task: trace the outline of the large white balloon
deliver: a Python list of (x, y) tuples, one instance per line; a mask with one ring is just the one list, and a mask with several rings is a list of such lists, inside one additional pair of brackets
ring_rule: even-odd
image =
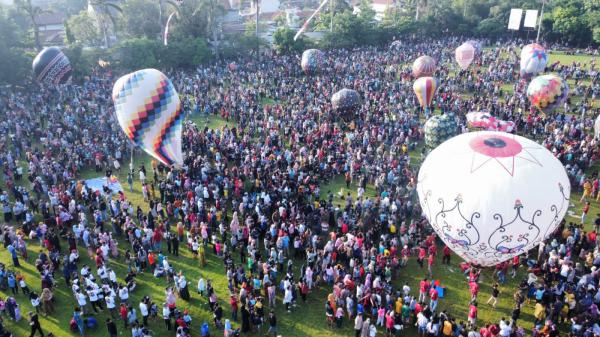
[(483, 266), (492, 266), (523, 253), (536, 246), (557, 228), (566, 213), (569, 204), (570, 184), (563, 165), (547, 149), (535, 142), (520, 136), (494, 131), (482, 131), (462, 134), (442, 143), (427, 156), (419, 171), (417, 189), (422, 210), (433, 228), (444, 242), (456, 253), (468, 262)]

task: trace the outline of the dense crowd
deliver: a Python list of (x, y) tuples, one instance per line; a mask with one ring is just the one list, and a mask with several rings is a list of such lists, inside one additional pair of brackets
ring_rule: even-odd
[[(182, 169), (168, 168), (153, 161), (149, 167), (128, 165), (131, 147), (115, 121), (110, 94), (116, 75), (102, 67), (82, 83), (49, 90), (37, 87), (0, 89), (0, 158), (4, 187), (0, 196), (4, 218), (1, 240), (12, 260), (12, 266), (0, 266), (0, 285), (8, 296), (0, 301), (0, 311), (12, 320), (20, 321), (22, 303), (28, 299), (34, 309), (27, 314), (32, 334), (43, 331), (37, 314), (55, 315), (54, 302), (65, 303), (53, 293), (69, 288), (76, 304), (69, 327), (83, 336), (102, 323), (110, 336), (118, 336), (119, 322), (136, 337), (156, 336), (148, 319), (162, 317), (165, 328), (180, 337), (199, 330), (202, 336), (265, 331), (277, 335), (276, 296), (280, 296), (287, 313), (302, 305), (317, 289), (326, 289), (323, 311), (330, 328), (352, 325), (357, 337), (373, 336), (382, 332), (390, 336), (416, 326), (419, 336), (525, 336), (519, 321), (524, 303), (535, 302), (533, 336), (599, 336), (600, 254), (597, 242), (598, 218), (589, 232), (583, 227), (590, 204), (584, 207), (580, 222), (565, 221), (538, 249), (495, 267), (494, 278), (500, 284), (517, 275), (528, 275), (515, 291), (512, 315), (496, 323), (477, 320), (480, 268), (463, 263), (459, 264), (469, 281), (464, 291), (471, 294), (470, 310), (460, 317), (439, 308), (440, 288), (432, 282), (434, 262), (450, 263), (452, 252), (441, 244), (421, 214), (415, 190), (420, 155), (410, 154), (423, 139), (423, 115), (412, 92), (411, 61), (424, 53), (438, 60), (436, 76), (441, 84), (431, 107), (438, 113), (453, 113), (466, 133), (465, 112), (483, 109), (503, 119), (516, 121), (518, 132), (542, 143), (564, 163), (574, 188), (582, 190), (585, 201), (600, 198), (598, 174), (589, 170), (599, 154), (598, 140), (590, 132), (599, 110), (600, 74), (594, 60), (588, 64), (550, 64), (548, 70), (574, 82), (570, 99), (552, 115), (540, 114), (530, 107), (525, 94), (526, 82), (519, 79), (516, 51), (523, 41), (505, 41), (492, 44), (467, 72), (452, 65), (456, 38), (423, 42), (405, 41), (394, 49), (369, 47), (326, 52), (325, 67), (319, 75), (305, 77), (300, 68), (298, 55), (265, 55), (261, 60), (239, 59), (235, 69), (223, 63), (168, 74), (181, 95), (186, 115), (220, 116), (236, 125), (214, 130), (186, 121), (183, 136), (185, 163)], [(186, 249), (204, 265), (210, 253), (222, 259), (230, 297), (219, 299), (210, 279), (191, 280), (173, 268), (169, 259), (179, 256), (180, 247)], [(345, 86), (359, 91), (363, 102), (354, 120), (348, 124), (338, 119), (330, 104), (331, 94)], [(107, 182), (115, 171), (128, 171), (126, 192), (94, 191), (79, 178), (89, 168), (106, 175)], [(168, 281), (164, 294), (143, 293), (138, 304), (131, 300), (132, 293), (141, 292), (135, 281), (143, 271)], [(214, 318), (211, 324), (194, 320), (183, 304), (190, 300), (190, 283), (207, 303)], [(41, 282), (39, 294), (28, 286), (20, 265), (21, 260), (33, 261)], [(423, 274), (417, 290), (393, 281), (403, 272)], [(126, 196), (138, 179), (146, 206), (132, 204)], [(326, 192), (320, 187), (343, 175), (347, 189)], [(111, 266), (115, 260), (126, 264), (127, 274), (118, 276)], [(501, 293), (495, 284), (488, 302), (495, 306)], [(404, 271), (410, 259), (416, 260), (422, 270)], [(108, 310), (106, 322), (98, 322), (93, 314)], [(27, 256), (29, 246), (37, 247), (38, 256)], [(0, 334), (10, 335), (5, 325), (1, 325)], [(356, 198), (349, 193), (351, 185), (357, 188)], [(365, 192), (373, 185), (375, 197)]]

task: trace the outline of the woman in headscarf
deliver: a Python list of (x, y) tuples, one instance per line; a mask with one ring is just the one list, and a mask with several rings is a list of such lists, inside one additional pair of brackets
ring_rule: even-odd
[(183, 300), (188, 301), (190, 300), (190, 295), (185, 277), (180, 272), (180, 276), (178, 282), (179, 295)]
[(233, 333), (233, 329), (231, 323), (229, 319), (226, 319), (224, 327), (224, 337), (228, 337), (232, 335)]

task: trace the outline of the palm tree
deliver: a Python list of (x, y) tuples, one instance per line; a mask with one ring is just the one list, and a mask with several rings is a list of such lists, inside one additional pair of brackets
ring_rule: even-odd
[(39, 35), (39, 26), (36, 20), (40, 15), (44, 14), (53, 13), (47, 9), (43, 9), (38, 6), (34, 6), (30, 0), (15, 0), (15, 4), (20, 11), (24, 12), (28, 19), (31, 23), (33, 30), (34, 36), (35, 46), (38, 51), (42, 48)]
[(96, 20), (99, 27), (102, 31), (104, 39), (105, 48), (110, 48), (110, 42), (108, 37), (109, 25), (109, 21), (112, 25), (112, 29), (116, 32), (116, 13), (122, 13), (122, 8), (118, 5), (114, 3), (110, 0), (88, 0), (88, 10)]

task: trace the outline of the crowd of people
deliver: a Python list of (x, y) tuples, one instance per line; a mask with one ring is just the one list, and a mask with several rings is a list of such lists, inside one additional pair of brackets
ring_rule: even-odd
[[(81, 84), (53, 88), (1, 88), (0, 158), (4, 187), (0, 193), (4, 219), (1, 238), (13, 265), (0, 267), (0, 285), (7, 295), (0, 303), (0, 311), (15, 322), (21, 319), (20, 307), (28, 300), (31, 335), (45, 333), (37, 314), (56, 316), (55, 301), (64, 305), (68, 300), (55, 295), (58, 289), (70, 291), (74, 305), (70, 328), (83, 336), (102, 323), (111, 337), (128, 328), (133, 337), (157, 336), (155, 318), (161, 317), (170, 335), (182, 337), (199, 330), (202, 336), (235, 335), (261, 331), (278, 335), (278, 314), (290, 313), (316, 294), (325, 291), (322, 310), (326, 324), (333, 329), (352, 326), (357, 336), (394, 335), (415, 328), (419, 336), (525, 336), (520, 317), (524, 304), (535, 302), (533, 336), (599, 336), (600, 254), (597, 238), (600, 222), (597, 218), (591, 228), (585, 206), (579, 223), (566, 220), (538, 249), (496, 266), (489, 304), (495, 306), (507, 276), (526, 276), (514, 293), (513, 314), (495, 323), (478, 320), (480, 269), (462, 262), (459, 266), (469, 281), (463, 290), (471, 295), (468, 313), (440, 309), (438, 284), (432, 281), (434, 263), (451, 263), (452, 252), (441, 244), (421, 214), (415, 192), (418, 163), (426, 153), (414, 153), (423, 138), (423, 114), (412, 91), (411, 61), (427, 53), (438, 61), (436, 76), (441, 84), (430, 109), (438, 113), (452, 113), (466, 133), (465, 112), (481, 109), (517, 124), (517, 132), (542, 143), (564, 163), (574, 190), (580, 189), (586, 202), (600, 197), (597, 173), (589, 170), (599, 155), (598, 139), (590, 132), (599, 110), (600, 74), (595, 63), (550, 64), (548, 70), (574, 82), (570, 99), (552, 115), (539, 114), (526, 101), (526, 82), (519, 78), (516, 52), (523, 41), (493, 42), (466, 72), (453, 65), (454, 49), (461, 39), (449, 38), (424, 42), (406, 40), (395, 48), (373, 47), (328, 51), (321, 73), (310, 77), (302, 74), (298, 55), (269, 55), (260, 60), (240, 59), (233, 68), (222, 62), (192, 70), (167, 73), (182, 97), (184, 112), (189, 116), (218, 116), (234, 124), (215, 130), (187, 121), (183, 131), (184, 168), (167, 168), (153, 160), (150, 165), (129, 165), (131, 147), (115, 121), (110, 94), (116, 76), (108, 69), (99, 68)], [(183, 249), (199, 260), (200, 275), (211, 254), (222, 261), (228, 290), (215, 289), (210, 279), (191, 280), (172, 266), (171, 259), (179, 256)], [(340, 121), (330, 104), (331, 94), (345, 86), (359, 91), (363, 103), (351, 123)], [(127, 172), (127, 191), (92, 190), (80, 177), (90, 169), (106, 176), (107, 183), (114, 172)], [(214, 322), (198, 321), (185, 307), (191, 296), (189, 285), (198, 283), (195, 289), (207, 303)], [(135, 281), (147, 273), (166, 280), (165, 294), (147, 293)], [(39, 275), (39, 287), (21, 273), (23, 260), (32, 261)], [(418, 289), (396, 282), (401, 273), (421, 273)], [(128, 198), (137, 180), (146, 204), (132, 204)], [(347, 186), (339, 191), (321, 190), (324, 185), (342, 176)], [(127, 266), (126, 273), (117, 276), (116, 261)], [(96, 313), (107, 310), (105, 322), (97, 322)], [(422, 269), (404, 269), (414, 259)], [(6, 325), (0, 325), (0, 335), (11, 335)], [(40, 254), (30, 258), (31, 247)], [(372, 185), (374, 196), (366, 192)]]

